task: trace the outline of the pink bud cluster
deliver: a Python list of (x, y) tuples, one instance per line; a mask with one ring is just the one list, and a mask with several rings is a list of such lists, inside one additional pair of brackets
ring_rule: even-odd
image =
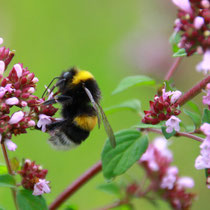
[(200, 52), (204, 52), (210, 49), (210, 1), (208, 0), (172, 0), (175, 5), (179, 7), (178, 14), (178, 19), (176, 19), (175, 24), (175, 31), (177, 31), (181, 32), (182, 37), (178, 47), (183, 48), (186, 50), (188, 57), (197, 51), (200, 53)]
[[(139, 161), (139, 163), (145, 170), (149, 179), (150, 179), (151, 185), (150, 191), (157, 193), (161, 198), (169, 202), (173, 209), (189, 209), (195, 196), (194, 194), (186, 192), (186, 188), (192, 188), (194, 185), (194, 181), (189, 177), (180, 177), (178, 173), (178, 168), (175, 166), (170, 166), (173, 160), (173, 156), (171, 152), (167, 146), (167, 141), (161, 137), (156, 139), (153, 143), (150, 144), (147, 150), (143, 155)], [(134, 185), (132, 188), (134, 189)]]
[(145, 115), (143, 119), (142, 120), (143, 123), (150, 124), (158, 124), (159, 122), (168, 120), (171, 116), (176, 115), (176, 116), (180, 114), (182, 112), (176, 108), (179, 106), (175, 103), (181, 95), (182, 93), (179, 91), (173, 91), (165, 92), (165, 88), (163, 89), (162, 90), (162, 96), (158, 96), (156, 94), (154, 98), (154, 102), (152, 101), (150, 101), (150, 110), (148, 111), (144, 111)]
[[(1, 47), (0, 50), (0, 127), (1, 141), (8, 142), (7, 140), (11, 138), (13, 134), (15, 135), (25, 133), (27, 128), (34, 127), (39, 119), (39, 115), (42, 114), (46, 115), (50, 118), (54, 115), (57, 110), (51, 105), (45, 106), (41, 104), (45, 99), (40, 99), (32, 93), (36, 92), (35, 91), (37, 81), (38, 83), (38, 78), (26, 68), (23, 67), (23, 64), (15, 64), (9, 73), (8, 76), (4, 76), (4, 73), (13, 56), (14, 56), (14, 52), (10, 51), (4, 47)], [(20, 110), (11, 114), (11, 109), (14, 105)], [(7, 145), (8, 149), (12, 148), (12, 150), (17, 147), (12, 146), (12, 142), (10, 140), (10, 144)], [(54, 121), (53, 117), (51, 120)]]
[(35, 161), (31, 162), (29, 159), (25, 160), (24, 165), (23, 165), (21, 170), (17, 172), (21, 175), (22, 179), (21, 183), (24, 188), (26, 189), (33, 190), (33, 195), (40, 195), (44, 193), (49, 193), (50, 191), (50, 189), (48, 185), (50, 181), (46, 181), (45, 178), (48, 172), (48, 170), (46, 169), (41, 169), (43, 168), (39, 165), (35, 164)]

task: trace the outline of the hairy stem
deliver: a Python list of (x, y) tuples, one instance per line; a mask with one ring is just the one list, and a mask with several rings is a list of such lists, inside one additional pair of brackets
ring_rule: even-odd
[[(196, 140), (196, 141), (203, 142), (204, 140), (203, 138), (193, 135), (189, 133), (183, 132), (175, 132), (177, 133), (173, 136), (177, 137), (181, 136)], [(148, 128), (143, 128), (145, 129), (140, 129), (142, 130), (150, 132), (159, 133), (157, 134), (162, 134), (162, 131), (160, 129)]]
[(210, 83), (210, 76), (208, 76), (202, 80), (189, 90), (181, 97), (180, 97), (176, 103), (180, 105), (181, 106), (183, 105), (190, 100), (200, 93), (202, 90), (203, 89), (205, 88), (208, 83)]
[(99, 162), (94, 165), (71, 184), (59, 195), (49, 207), (50, 210), (54, 210), (58, 208), (61, 204), (78, 190), (82, 186), (94, 176), (102, 170), (102, 164), (100, 160)]
[[(8, 156), (7, 151), (5, 147), (4, 142), (2, 141), (3, 143), (1, 143), (3, 155), (7, 166), (8, 172), (10, 175), (14, 175), (13, 171), (12, 170), (10, 162)], [(12, 187), (11, 190), (14, 202), (17, 210), (18, 210), (16, 199), (16, 192)]]
[(167, 73), (165, 77), (165, 80), (169, 80), (172, 76), (175, 71), (180, 63), (182, 59), (182, 57), (177, 57), (171, 67)]

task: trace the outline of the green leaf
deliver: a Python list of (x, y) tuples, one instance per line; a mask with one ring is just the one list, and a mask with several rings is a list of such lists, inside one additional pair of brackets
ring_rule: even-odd
[(78, 210), (79, 209), (78, 206), (77, 206), (73, 204), (71, 204), (67, 205), (64, 209), (65, 210)]
[(141, 136), (140, 132), (139, 132), (135, 130), (124, 130), (115, 134), (116, 142), (116, 147), (112, 148), (109, 141), (107, 140), (105, 144), (104, 148), (102, 152), (102, 167), (104, 176), (108, 179), (124, 173), (125, 172), (137, 161), (146, 150), (148, 146), (148, 141), (147, 136)]
[(129, 110), (134, 112), (139, 113), (141, 109), (141, 105), (140, 101), (136, 99), (131, 99), (133, 100), (126, 101), (120, 104), (110, 107), (105, 109), (105, 113), (107, 114), (111, 114), (115, 112), (126, 110)]
[(0, 210), (5, 210), (5, 208), (1, 206), (0, 205)]
[(210, 123), (210, 110), (206, 109), (204, 109), (202, 119), (202, 124), (206, 122), (206, 123)]
[(193, 111), (198, 114), (200, 115), (201, 113), (199, 108), (197, 104), (192, 101), (189, 101), (185, 104), (188, 105), (192, 110)]
[(17, 158), (16, 157), (12, 157), (14, 158), (10, 159), (11, 167), (14, 172), (15, 170), (15, 172), (19, 170), (20, 166), (20, 164)]
[(110, 194), (120, 195), (121, 193), (120, 187), (117, 185), (113, 183), (107, 183), (105, 184), (99, 185), (97, 188), (102, 191), (106, 192)]
[(200, 127), (201, 120), (201, 116), (198, 114), (194, 112), (192, 112), (186, 109), (183, 109), (184, 113), (189, 116), (192, 120), (196, 128), (199, 127)]
[(8, 172), (7, 168), (5, 164), (0, 163), (0, 175), (3, 174), (7, 174)]
[(168, 139), (175, 135), (176, 133), (176, 132), (174, 129), (173, 132), (169, 133), (166, 132), (166, 128), (167, 127), (163, 126), (161, 128), (163, 134), (166, 139)]
[(187, 55), (187, 54), (184, 48), (179, 49), (181, 48), (179, 48), (173, 55), (173, 57), (182, 57)]
[(173, 46), (173, 45), (177, 45), (180, 41), (181, 40), (181, 36), (180, 33), (174, 32), (173, 33), (169, 39), (170, 44)]
[(32, 191), (24, 189), (17, 191), (17, 203), (20, 210), (38, 210), (36, 209), (44, 210), (48, 210), (48, 208), (45, 199), (41, 196), (36, 196), (32, 195)]
[(139, 123), (141, 124), (135, 125), (132, 127), (139, 128), (152, 128), (161, 129), (162, 125), (160, 124), (155, 125), (149, 124)]
[(14, 177), (8, 174), (3, 174), (5, 175), (0, 175), (0, 187), (12, 187), (12, 188), (16, 187), (15, 182), (15, 181)]
[(121, 81), (117, 87), (112, 93), (113, 94), (115, 94), (123, 91), (129, 88), (134, 86), (149, 85), (153, 85), (155, 84), (155, 80), (154, 80), (147, 76), (142, 75), (139, 75), (135, 76), (130, 76), (125, 78)]

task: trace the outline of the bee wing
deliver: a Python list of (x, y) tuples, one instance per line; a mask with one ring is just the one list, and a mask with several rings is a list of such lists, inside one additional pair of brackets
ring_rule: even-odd
[(98, 108), (96, 102), (95, 102), (91, 93), (88, 88), (86, 88), (83, 84), (83, 87), (90, 100), (92, 104), (94, 109), (95, 109), (98, 120), (98, 127), (100, 128), (101, 121), (100, 114), (98, 110)]
[(111, 125), (110, 125), (108, 120), (101, 106), (99, 105), (101, 104), (97, 104), (100, 110), (102, 116), (102, 120), (107, 134), (109, 138), (111, 145), (113, 148), (116, 146), (116, 142), (115, 138)]

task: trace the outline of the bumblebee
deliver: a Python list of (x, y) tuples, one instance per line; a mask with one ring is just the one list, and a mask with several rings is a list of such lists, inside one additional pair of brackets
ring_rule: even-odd
[[(80, 70), (76, 68), (72, 68), (67, 71), (62, 73), (60, 77), (57, 77), (52, 80), (48, 87), (49, 87), (54, 80), (58, 78), (58, 80), (51, 90), (50, 92), (52, 92), (54, 88), (58, 87), (58, 91), (53, 98), (46, 101), (42, 104), (47, 105), (56, 103), (60, 103), (62, 107), (61, 111), (62, 119), (51, 123), (47, 125), (47, 130), (50, 135), (49, 142), (57, 149), (69, 149), (75, 146), (80, 144), (88, 137), (90, 133), (96, 125), (97, 123), (100, 128), (101, 118), (103, 122), (106, 132), (108, 135), (112, 147), (116, 146), (115, 138), (112, 129), (102, 108), (100, 105), (101, 93), (97, 83), (93, 76), (90, 72), (84, 70)], [(44, 97), (47, 88), (43, 94)]]

